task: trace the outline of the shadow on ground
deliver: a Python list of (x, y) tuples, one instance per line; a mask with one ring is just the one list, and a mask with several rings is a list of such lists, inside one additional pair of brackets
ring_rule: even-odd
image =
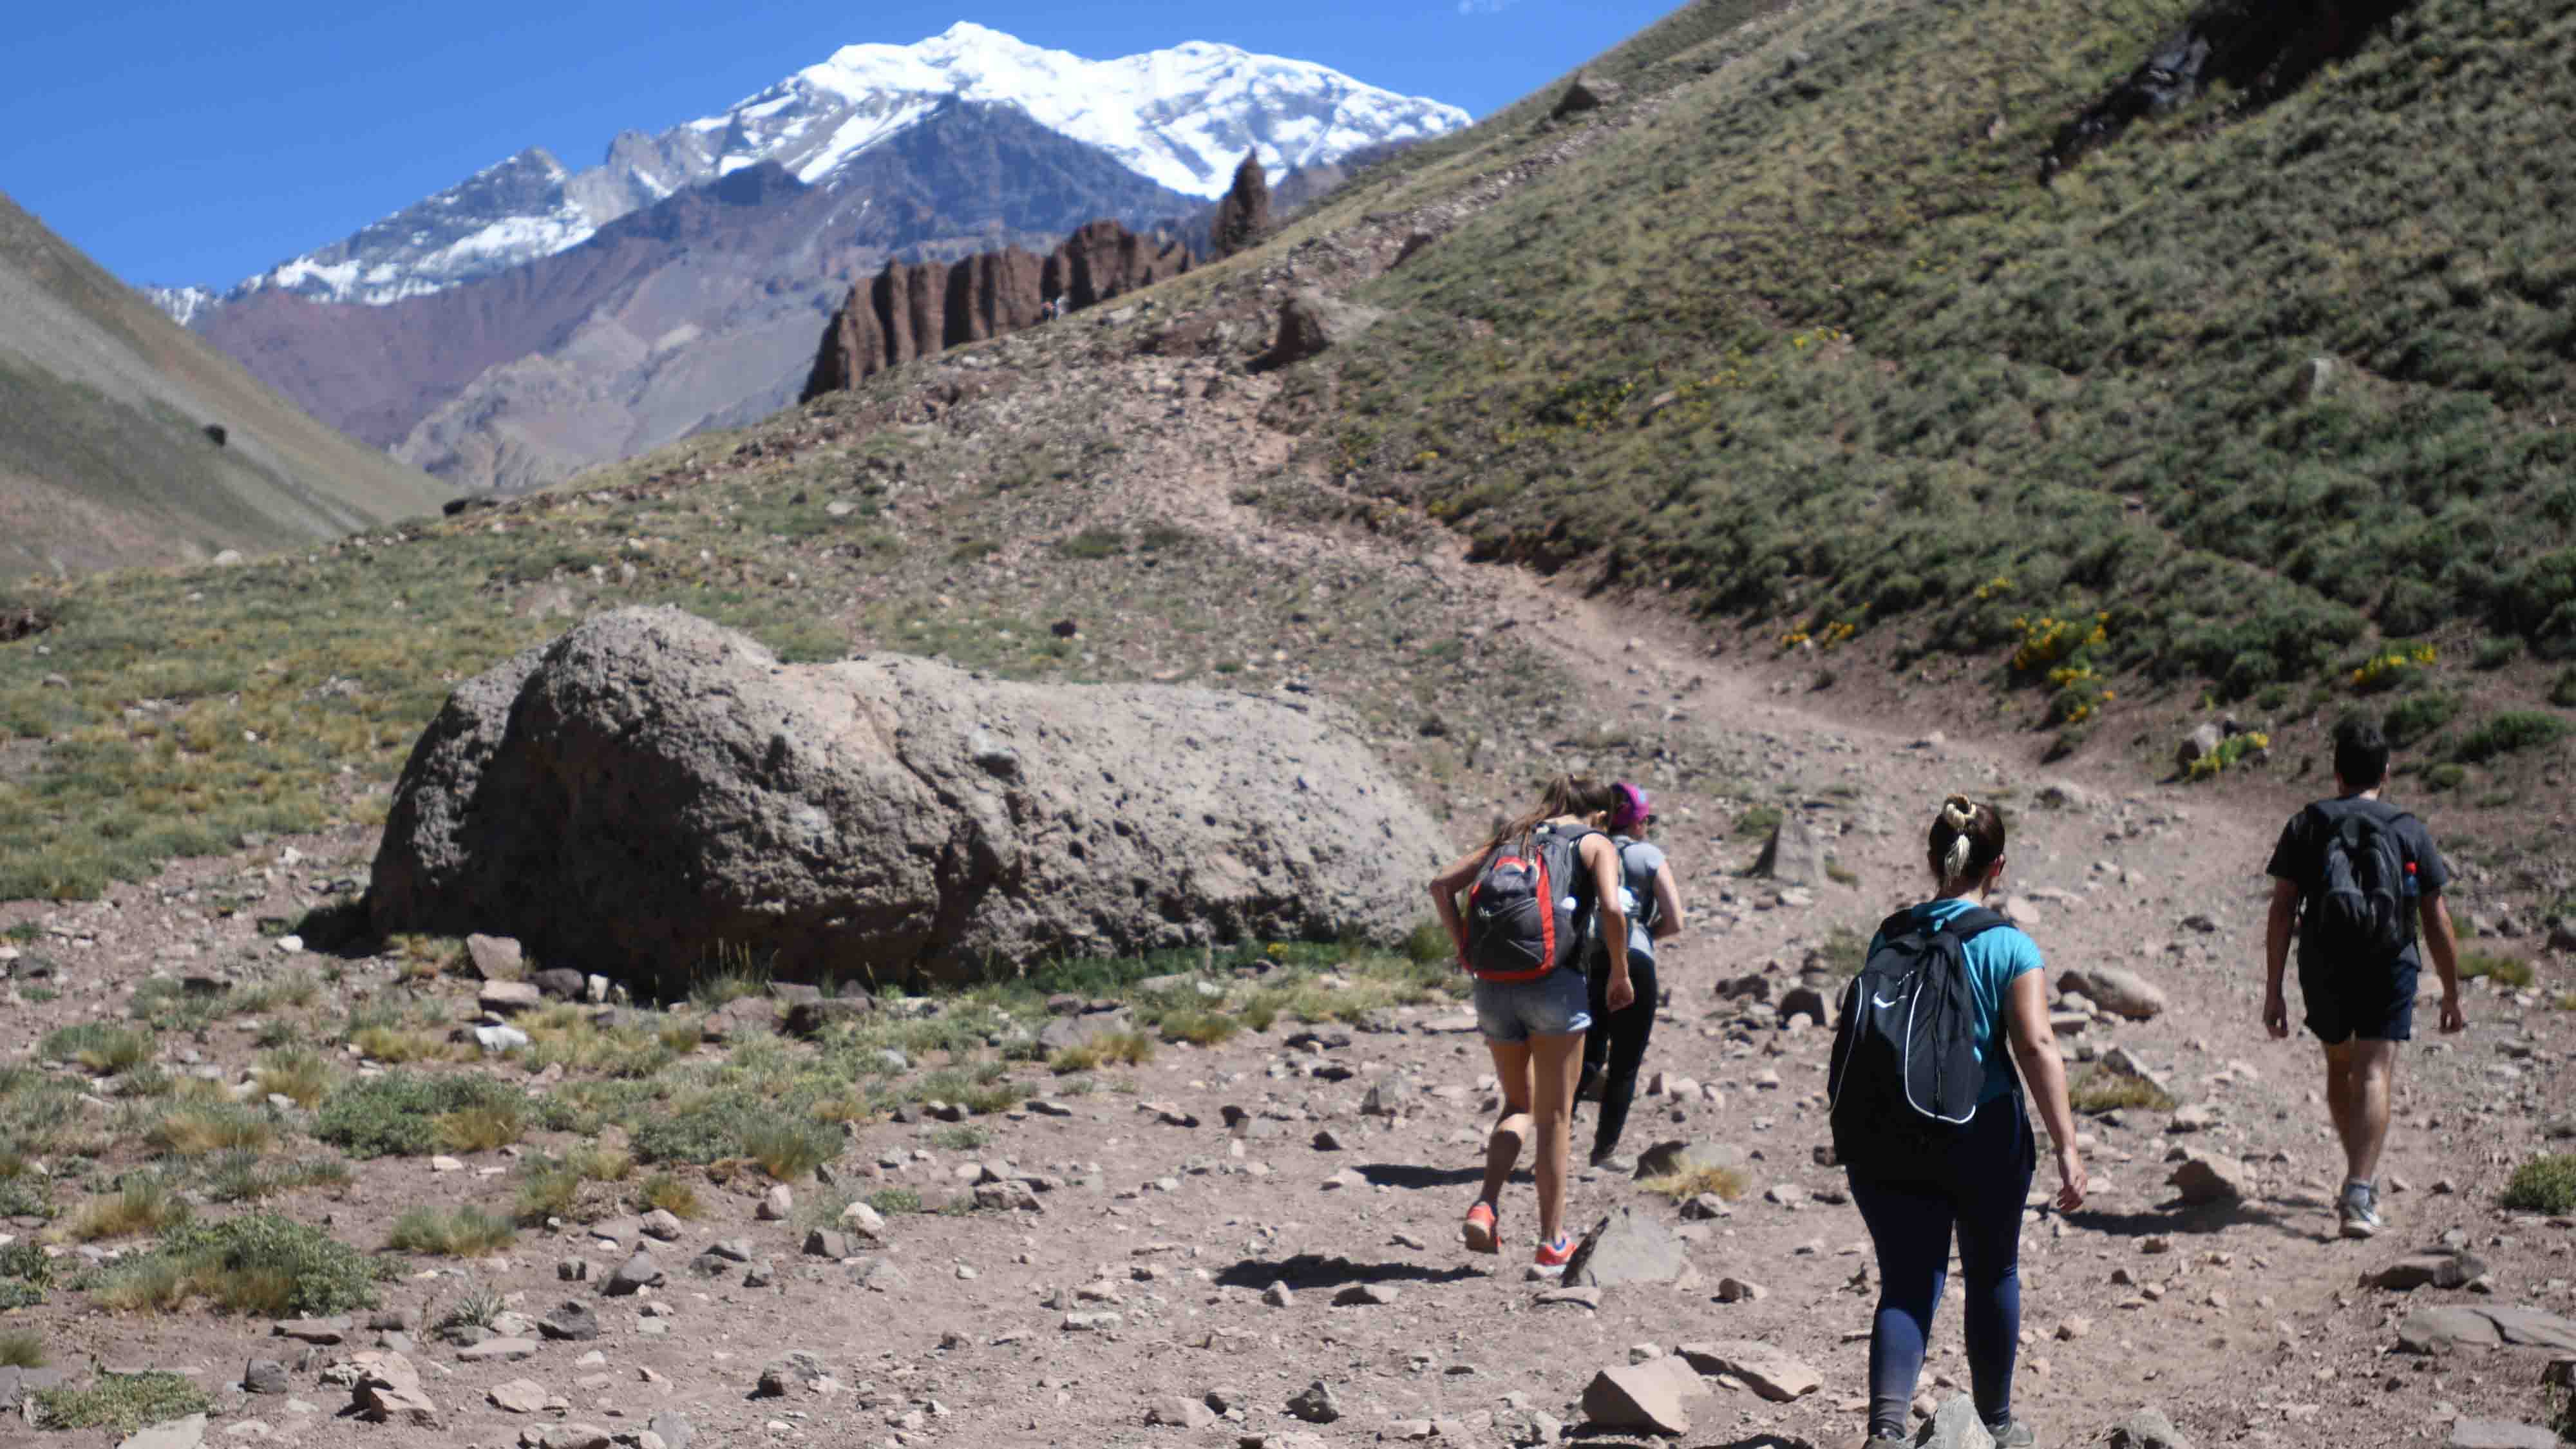
[(1215, 1280), (1221, 1286), (1264, 1288), (1277, 1281), (1296, 1291), (1332, 1289), (1357, 1284), (1402, 1283), (1451, 1283), (1484, 1276), (1481, 1270), (1464, 1266), (1441, 1268), (1409, 1263), (1362, 1263), (1339, 1257), (1326, 1258), (1306, 1253), (1282, 1260), (1246, 1259), (1219, 1273)]
[(2268, 1227), (2290, 1233), (2289, 1221), (2276, 1211), (2248, 1204), (2185, 1206), (2178, 1201), (2141, 1211), (2116, 1213), (2089, 1208), (2065, 1215), (2065, 1220), (2074, 1227), (2115, 1237), (2130, 1238), (2170, 1235), (2215, 1235), (2237, 1227)]

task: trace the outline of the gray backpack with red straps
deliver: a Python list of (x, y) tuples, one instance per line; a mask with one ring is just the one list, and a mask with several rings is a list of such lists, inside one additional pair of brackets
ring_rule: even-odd
[(1498, 845), (1480, 868), (1468, 892), (1465, 915), (1468, 946), (1464, 964), (1479, 980), (1509, 983), (1537, 980), (1578, 960), (1596, 894), (1590, 872), (1583, 867), (1580, 846), (1594, 831), (1546, 823)]

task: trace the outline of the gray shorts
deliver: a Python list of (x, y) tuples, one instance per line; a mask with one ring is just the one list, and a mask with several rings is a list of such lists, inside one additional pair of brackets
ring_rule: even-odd
[(1490, 1043), (1519, 1044), (1532, 1038), (1584, 1033), (1591, 1027), (1586, 975), (1578, 969), (1562, 968), (1534, 981), (1511, 983), (1478, 980), (1473, 987), (1473, 1003), (1482, 1032)]

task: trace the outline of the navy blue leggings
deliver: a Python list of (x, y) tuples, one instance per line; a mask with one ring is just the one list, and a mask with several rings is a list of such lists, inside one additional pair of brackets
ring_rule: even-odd
[(1954, 1226), (1965, 1287), (1965, 1336), (1976, 1406), (1988, 1426), (2008, 1422), (2020, 1322), (2019, 1233), (2035, 1165), (2035, 1143), (2018, 1092), (1982, 1108), (1957, 1151), (1936, 1179), (1902, 1181), (1864, 1177), (1857, 1169), (1850, 1173), (1850, 1190), (1873, 1238), (1881, 1284), (1870, 1352), (1871, 1432), (1904, 1431), (1925, 1358), (1928, 1336), (1944, 1289)]

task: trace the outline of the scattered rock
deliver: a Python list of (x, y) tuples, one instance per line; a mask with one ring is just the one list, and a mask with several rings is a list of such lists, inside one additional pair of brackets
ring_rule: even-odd
[(1581, 1406), (1585, 1418), (1593, 1428), (1670, 1435), (1688, 1434), (1691, 1422), (1683, 1401), (1703, 1389), (1695, 1372), (1678, 1360), (1668, 1359), (1641, 1364), (1615, 1366), (1598, 1371), (1582, 1393)]
[(768, 1222), (784, 1221), (791, 1217), (793, 1210), (793, 1195), (790, 1188), (782, 1184), (773, 1186), (764, 1194), (756, 1211), (756, 1220)]
[(2186, 770), (2197, 761), (2214, 755), (2226, 737), (2217, 722), (2204, 722), (2196, 727), (2177, 744), (2174, 758), (2177, 767)]
[(329, 1347), (343, 1344), (352, 1328), (352, 1320), (345, 1317), (324, 1319), (300, 1319), (277, 1322), (272, 1328), (273, 1335), (317, 1346)]
[(2454, 1424), (2452, 1433), (2446, 1442), (2449, 1449), (2560, 1449), (2562, 1442), (2557, 1432), (2540, 1427), (2508, 1421), (2463, 1419)]
[(764, 1365), (756, 1385), (754, 1397), (773, 1398), (808, 1394), (821, 1395), (836, 1392), (838, 1387), (822, 1357), (809, 1351), (791, 1350), (787, 1354)]
[(1822, 1388), (1824, 1380), (1815, 1370), (1781, 1350), (1759, 1341), (1732, 1340), (1705, 1344), (1684, 1344), (1676, 1350), (1681, 1359), (1702, 1375), (1726, 1374), (1743, 1382), (1762, 1397), (1773, 1402), (1790, 1402)]
[(566, 1301), (538, 1322), (538, 1328), (543, 1337), (550, 1340), (585, 1342), (599, 1339), (600, 1327), (596, 1314), (585, 1304), (575, 1301)]
[(541, 1385), (526, 1379), (516, 1379), (496, 1386), (490, 1390), (487, 1397), (492, 1406), (505, 1412), (519, 1414), (536, 1414), (560, 1405), (560, 1401)]
[(1342, 1289), (1333, 1299), (1334, 1307), (1360, 1306), (1392, 1306), (1400, 1296), (1399, 1290), (1392, 1285), (1372, 1284), (1353, 1284)]
[(542, 1006), (543, 996), (537, 985), (522, 981), (491, 981), (484, 984), (478, 993), (477, 1004), (482, 1011), (491, 1015), (514, 1016)]
[(2534, 1309), (2506, 1306), (2442, 1305), (2411, 1314), (2399, 1325), (2399, 1348), (2416, 1354), (2442, 1354), (2459, 1347), (2489, 1348), (2502, 1346), (2537, 1347), (2576, 1352), (2576, 1322)]
[(612, 1297), (632, 1296), (645, 1287), (658, 1286), (666, 1281), (664, 1272), (656, 1263), (648, 1251), (639, 1250), (630, 1256), (609, 1278), (603, 1288), (604, 1295)]
[(1741, 1170), (1748, 1163), (1743, 1151), (1730, 1145), (1688, 1142), (1675, 1140), (1656, 1143), (1640, 1154), (1634, 1174), (1636, 1181), (1648, 1181), (1700, 1170)]
[(524, 955), (520, 944), (512, 938), (491, 936), (477, 933), (467, 936), (465, 944), (469, 963), (478, 979), (484, 982), (516, 982), (524, 979), (526, 972)]
[(2175, 1427), (2161, 1410), (2151, 1407), (2142, 1410), (2113, 1429), (2109, 1449), (2193, 1449), (2191, 1442)]
[(273, 1360), (255, 1359), (249, 1361), (242, 1375), (241, 1386), (246, 1393), (257, 1395), (281, 1395), (291, 1392), (291, 1384), (286, 1367), (283, 1363)]
[(198, 1449), (203, 1444), (207, 1423), (207, 1415), (200, 1413), (145, 1428), (125, 1438), (118, 1449)]
[(1226, 258), (1255, 246), (1271, 229), (1271, 192), (1257, 151), (1247, 152), (1236, 171), (1228, 193), (1218, 203), (1210, 232), (1216, 257)]
[(2368, 1285), (2396, 1291), (2407, 1291), (2426, 1286), (2448, 1289), (2464, 1287), (2470, 1282), (2487, 1275), (2488, 1268), (2484, 1261), (2463, 1251), (2452, 1250), (2412, 1255), (2366, 1278)]
[(1686, 1247), (1658, 1218), (1638, 1211), (1634, 1206), (1621, 1206), (1588, 1233), (1567, 1264), (1563, 1281), (1568, 1286), (1615, 1286), (1631, 1283), (1668, 1283), (1678, 1280), (1688, 1264)]
[(1918, 1432), (1915, 1442), (1919, 1449), (1995, 1449), (1995, 1439), (1985, 1427), (1971, 1398), (1965, 1395), (1957, 1395), (1942, 1403)]
[(2151, 1020), (2166, 1009), (2166, 997), (2162, 991), (2136, 972), (2116, 967), (2100, 967), (2089, 970), (2068, 970), (2060, 974), (2059, 987), (2062, 992), (2086, 997), (2102, 1009), (2131, 1020)]
[(1145, 1414), (1145, 1423), (1150, 1426), (1168, 1426), (1195, 1430), (1208, 1427), (1216, 1422), (1217, 1417), (1205, 1404), (1183, 1397), (1173, 1396), (1150, 1401)]
[(1270, 349), (1252, 364), (1255, 371), (1274, 370), (1316, 357), (1365, 333), (1385, 316), (1380, 310), (1338, 298), (1317, 289), (1306, 289), (1293, 294), (1282, 306), (1276, 336)]
[(460, 1362), (472, 1364), (521, 1361), (534, 1356), (539, 1351), (540, 1344), (534, 1340), (512, 1337), (495, 1337), (472, 1345), (460, 1350), (457, 1356)]
[(1823, 843), (1802, 811), (1784, 811), (1754, 867), (1754, 874), (1767, 877), (1782, 886), (1813, 887), (1826, 880), (1826, 853)]
[(2170, 1184), (2177, 1188), (2184, 1202), (2193, 1205), (2237, 1203), (2249, 1199), (2253, 1190), (2252, 1176), (2243, 1164), (2229, 1157), (2198, 1149), (2184, 1152), (2169, 1179)]
[(1616, 102), (1625, 89), (1618, 83), (1578, 73), (1551, 111), (1551, 118), (1559, 120), (1600, 109)]
[(1338, 1394), (1327, 1384), (1319, 1380), (1289, 1399), (1286, 1406), (1288, 1412), (1297, 1418), (1310, 1423), (1325, 1424), (1339, 1420), (1343, 1413)]
[(375, 1422), (397, 1422), (432, 1430), (441, 1427), (441, 1415), (422, 1389), (418, 1372), (401, 1353), (389, 1351), (364, 1351), (353, 1355), (348, 1364), (353, 1373), (352, 1409), (356, 1416)]

